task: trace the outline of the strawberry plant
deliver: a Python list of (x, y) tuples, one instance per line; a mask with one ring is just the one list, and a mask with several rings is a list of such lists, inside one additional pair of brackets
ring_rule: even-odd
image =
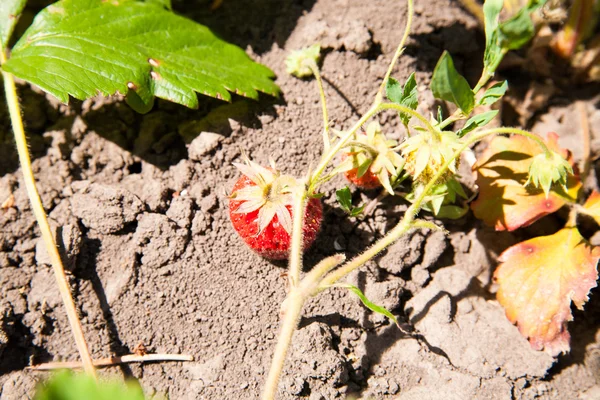
[[(547, 141), (533, 133), (514, 127), (484, 128), (499, 112), (489, 108), (507, 91), (507, 82), (490, 82), (506, 52), (524, 45), (536, 33), (529, 14), (544, 5), (542, 1), (531, 0), (509, 19), (500, 20), (503, 0), (486, 0), (483, 6), (486, 43), (482, 75), (474, 87), (458, 72), (449, 53), (444, 51), (436, 66), (429, 86), (435, 98), (454, 104), (455, 110), (449, 115), (425, 116), (417, 111), (418, 102), (416, 77), (412, 73), (403, 85), (391, 77), (393, 66), (403, 52), (412, 21), (413, 3), (409, 0), (405, 33), (371, 106), (354, 125), (340, 132), (331, 129), (318, 65), (319, 51), (316, 45), (292, 53), (286, 62), (288, 72), (299, 77), (315, 76), (323, 109), (323, 151), (320, 161), (301, 178), (291, 178), (278, 193), (286, 193), (285, 209), (291, 204), (290, 213), (273, 211), (267, 206), (261, 218), (261, 206), (267, 202), (269, 189), (254, 189), (263, 197), (239, 195), (237, 183), (230, 200), (230, 208), (260, 210), (246, 223), (260, 228), (266, 223), (260, 219), (266, 215), (272, 226), (291, 224), (291, 230), (284, 229), (289, 245), (288, 294), (281, 307), (281, 328), (263, 393), (263, 399), (275, 399), (282, 369), (306, 300), (324, 291), (338, 288), (349, 289), (371, 310), (393, 317), (391, 313), (368, 300), (359, 289), (342, 281), (351, 272), (362, 266), (409, 231), (415, 229), (443, 229), (440, 225), (418, 217), (424, 210), (440, 217), (460, 218), (467, 210), (456, 202), (467, 197), (458, 179), (461, 154), (484, 139), (495, 135), (494, 141), (476, 164), (481, 192), (473, 207), (474, 213), (497, 227), (508, 226), (512, 229), (528, 223), (567, 204), (573, 204), (573, 209), (595, 215), (598, 211), (598, 197), (593, 197), (581, 208), (575, 202), (580, 185), (568, 153), (557, 147), (554, 135)], [(536, 348), (548, 350), (554, 355), (569, 348), (565, 325), (570, 316), (570, 302), (580, 307), (585, 303), (589, 290), (596, 285), (598, 252), (590, 247), (577, 231), (572, 217), (564, 230), (551, 237), (532, 239), (508, 250), (501, 256), (496, 278), (500, 287), (498, 297), (511, 321), (515, 322)], [(398, 223), (365, 251), (349, 260), (341, 253), (322, 260), (303, 276), (303, 252), (307, 244), (305, 220), (321, 197), (320, 186), (342, 173), (358, 188), (382, 187), (385, 194), (402, 196), (410, 205)], [(405, 140), (399, 144), (387, 139), (386, 128), (371, 120), (384, 110), (395, 110), (405, 129)], [(349, 188), (335, 192), (342, 208), (352, 215), (358, 215), (362, 210), (352, 205)], [(242, 180), (253, 180), (254, 172), (244, 168)], [(511, 177), (500, 175), (506, 170), (510, 170)], [(237, 225), (235, 212), (231, 220)], [(262, 168), (270, 174), (274, 171)]]
[(151, 1), (119, 0), (110, 2), (99, 0), (61, 0), (47, 7), (36, 16), (32, 24), (10, 50), (9, 45), (11, 36), (19, 17), (25, 6), (27, 0), (3, 0), (0, 5), (0, 63), (7, 102), (25, 184), (35, 216), (48, 252), (84, 368), (90, 375), (95, 376), (95, 369), (82, 330), (58, 250), (35, 185), (14, 77), (30, 82), (65, 103), (72, 97), (83, 100), (92, 96), (122, 94), (133, 109), (142, 113), (152, 110), (155, 96), (192, 108), (198, 108), (198, 93), (229, 101), (232, 93), (256, 99), (260, 92), (276, 96), (279, 90), (272, 80), (273, 74), (269, 69), (252, 61), (243, 50), (218, 38), (207, 28), (172, 12), (169, 0)]

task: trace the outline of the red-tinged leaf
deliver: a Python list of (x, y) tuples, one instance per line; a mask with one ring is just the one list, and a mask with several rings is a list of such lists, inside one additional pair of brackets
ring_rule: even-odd
[(583, 206), (586, 214), (591, 216), (600, 225), (600, 193), (593, 191), (588, 198)]
[[(576, 199), (581, 186), (578, 176), (569, 176), (567, 183), (567, 194), (559, 187), (554, 187), (546, 198), (543, 190), (529, 186), (524, 186), (528, 177), (529, 167), (533, 157), (543, 150), (532, 140), (520, 135), (514, 135), (510, 137), (496, 136), (473, 168), (477, 173), (477, 178), (476, 182), (479, 187), (479, 196), (471, 205), (474, 215), (499, 231), (504, 230), (512, 231), (520, 227), (527, 226), (544, 216), (556, 211), (568, 202)], [(574, 164), (570, 152), (559, 147), (557, 142), (558, 136), (554, 133), (549, 133), (546, 141), (548, 146), (566, 159), (572, 165)]]
[(494, 279), (499, 285), (497, 296), (498, 300), (505, 309), (507, 317), (512, 323), (516, 323), (522, 335), (528, 338), (531, 345), (537, 350), (545, 350), (554, 356), (569, 351), (570, 336), (567, 330), (567, 322), (572, 320), (571, 301), (581, 310), (588, 299), (588, 293), (595, 286), (598, 278), (597, 265), (600, 255), (600, 248), (590, 246), (575, 228), (568, 227), (550, 236), (539, 237), (519, 243), (503, 252), (499, 258), (502, 263), (495, 272)]

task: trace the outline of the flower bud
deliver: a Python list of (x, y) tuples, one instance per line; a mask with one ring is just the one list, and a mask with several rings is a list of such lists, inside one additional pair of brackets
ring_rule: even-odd
[(316, 44), (309, 47), (291, 52), (285, 61), (286, 65), (286, 72), (297, 77), (302, 78), (311, 76), (313, 73), (308, 63), (317, 63), (320, 56), (320, 46)]

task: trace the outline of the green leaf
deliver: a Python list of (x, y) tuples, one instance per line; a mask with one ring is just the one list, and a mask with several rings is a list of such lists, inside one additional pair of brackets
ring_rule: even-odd
[(387, 317), (392, 321), (398, 326), (400, 326), (396, 318), (393, 314), (383, 307), (377, 305), (371, 302), (363, 293), (358, 287), (348, 284), (339, 284), (335, 286), (346, 288), (348, 289), (358, 296), (363, 304), (369, 309), (374, 312), (378, 313)]
[(499, 17), (503, 7), (503, 0), (486, 0), (483, 7), (485, 25), (486, 43), (486, 47), (484, 55), (484, 74), (492, 75), (500, 63), (504, 55), (509, 50), (520, 48), (532, 38), (534, 33), (534, 27), (530, 15), (534, 11), (545, 4), (547, 0), (531, 0), (513, 16), (508, 20), (499, 24)]
[(468, 115), (472, 110), (474, 106), (474, 95), (466, 79), (456, 71), (451, 56), (445, 50), (435, 68), (430, 86), (433, 93), (434, 97), (454, 103), (460, 108), (465, 115)]
[(5, 49), (8, 45), (11, 35), (16, 24), (26, 3), (26, 0), (0, 0), (0, 51)]
[(100, 93), (106, 95), (135, 91), (146, 105), (151, 95), (195, 108), (199, 105), (196, 92), (229, 101), (231, 97), (229, 91), (251, 98), (258, 98), (258, 91), (274, 95), (278, 94), (278, 88), (272, 80), (273, 74), (269, 69), (252, 61), (242, 49), (218, 39), (208, 28), (152, 4), (129, 0), (112, 1), (92, 0), (62, 0), (51, 5), (39, 13), (31, 26), (15, 46), (10, 59), (4, 66), (5, 70), (40, 87), (66, 103), (70, 95), (81, 100)]
[(152, 96), (149, 98), (142, 98), (136, 91), (130, 90), (127, 94), (125, 99), (128, 105), (135, 111), (141, 114), (145, 114), (149, 112), (153, 108), (154, 102), (154, 97)]
[(486, 46), (484, 54), (484, 74), (487, 73), (492, 75), (499, 64), (503, 56), (503, 51), (498, 42), (498, 33), (497, 29), (499, 21), (499, 16), (504, 4), (504, 0), (486, 0), (483, 7), (485, 26)]
[(498, 28), (499, 30), (500, 47), (511, 50), (519, 49), (529, 41), (533, 37), (535, 30), (533, 23), (530, 16), (530, 12), (527, 8), (523, 8), (511, 18), (505, 22), (500, 24)]
[(352, 202), (351, 190), (347, 187), (345, 187), (336, 191), (336, 197), (342, 209), (348, 213), (351, 217), (355, 217), (361, 214), (365, 207), (365, 205), (358, 207), (353, 207)]
[(469, 207), (465, 205), (461, 206), (457, 205), (443, 205), (435, 215), (439, 218), (450, 219), (455, 220), (464, 217), (468, 211)]
[(143, 0), (148, 3), (157, 5), (164, 8), (168, 10), (172, 10), (172, 7), (171, 0)]
[[(417, 83), (415, 78), (415, 74), (413, 71), (407, 79), (405, 85), (401, 86), (399, 82), (393, 78), (390, 77), (386, 86), (386, 94), (389, 100), (393, 102), (404, 106), (415, 111), (418, 105), (417, 90)], [(407, 125), (411, 118), (411, 116), (400, 111), (399, 115), (404, 125)]]
[(438, 105), (437, 112), (437, 123), (438, 125), (442, 123), (444, 119), (443, 116), (443, 110), (441, 106), (442, 105)]
[(122, 400), (145, 400), (142, 388), (134, 383), (126, 384), (117, 381), (113, 382), (103, 382), (99, 384), (90, 376), (82, 374), (75, 375), (70, 372), (63, 372), (54, 376), (38, 388), (34, 396), (34, 400), (113, 400), (117, 399)]
[(363, 176), (367, 171), (371, 165), (373, 161), (374, 160), (370, 157), (369, 157), (361, 164), (359, 166), (357, 170), (357, 177), (359, 178)]
[(352, 203), (351, 192), (349, 188), (347, 187), (342, 188), (344, 189), (340, 189), (336, 191), (336, 198), (340, 205), (345, 211), (349, 211), (352, 207)]
[(474, 116), (467, 120), (464, 127), (456, 133), (460, 137), (461, 137), (473, 130), (486, 125), (498, 114), (499, 110), (491, 110)]
[(360, 215), (363, 211), (366, 205), (367, 204), (363, 204), (362, 206), (352, 208), (352, 209), (349, 214), (352, 217), (356, 217)]
[(483, 5), (483, 9), (485, 25), (486, 47), (486, 51), (494, 45), (495, 33), (498, 26), (500, 13), (504, 5), (504, 0), (486, 0)]
[(462, 185), (459, 181), (454, 178), (451, 178), (451, 179), (447, 181), (445, 185), (446, 185), (448, 189), (448, 193), (451, 197), (451, 202), (454, 202), (456, 199), (456, 194), (464, 199), (468, 198), (467, 194), (466, 194)]
[(502, 82), (498, 82), (493, 85), (486, 90), (483, 95), (479, 101), (479, 105), (492, 105), (502, 97), (506, 92), (508, 88), (508, 84), (506, 80)]

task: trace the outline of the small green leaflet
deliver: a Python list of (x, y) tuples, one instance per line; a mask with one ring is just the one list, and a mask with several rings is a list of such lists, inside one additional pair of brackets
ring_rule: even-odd
[[(404, 106), (415, 111), (418, 105), (417, 90), (417, 83), (415, 78), (415, 74), (413, 71), (407, 79), (405, 85), (401, 86), (399, 82), (393, 78), (390, 77), (386, 86), (386, 95), (391, 102)], [(405, 113), (400, 112), (399, 115), (404, 125), (407, 125), (410, 120), (411, 116)]]
[(494, 84), (485, 91), (478, 104), (481, 105), (492, 105), (502, 97), (506, 92), (508, 88), (508, 84), (507, 81), (503, 81)]
[[(423, 209), (432, 213), (437, 217), (443, 218), (456, 219), (462, 217), (468, 210), (468, 206), (452, 204), (460, 197), (467, 200), (467, 195), (462, 186), (454, 177), (446, 182), (436, 185), (431, 189), (430, 194), (425, 199)], [(405, 197), (409, 202), (414, 202), (415, 199), (414, 192)]]
[(218, 39), (209, 29), (190, 20), (176, 15), (164, 8), (165, 1), (141, 2), (129, 0), (63, 0), (50, 5), (36, 16), (32, 25), (14, 47), (10, 59), (4, 66), (5, 70), (40, 87), (66, 103), (70, 95), (81, 100), (100, 93), (104, 95), (134, 91), (143, 105), (148, 105), (155, 96), (193, 108), (199, 107), (196, 92), (229, 101), (231, 97), (230, 92), (256, 99), (259, 91), (277, 96), (278, 88), (272, 80), (273, 74), (269, 69), (252, 61), (242, 49)]
[(489, 71), (492, 75), (500, 62), (503, 56), (502, 50), (498, 43), (498, 33), (497, 29), (499, 21), (500, 12), (501, 12), (504, 4), (504, 0), (485, 0), (483, 7), (485, 26), (486, 46), (484, 54), (484, 70)]
[(499, 110), (491, 110), (474, 116), (467, 120), (464, 127), (456, 133), (460, 137), (461, 137), (475, 129), (482, 127), (486, 125), (498, 114)]
[(499, 25), (500, 38), (501, 47), (511, 50), (518, 49), (524, 45), (533, 37), (535, 29), (530, 16), (530, 12), (527, 8), (523, 8), (510, 19)]
[(461, 205), (444, 205), (440, 207), (440, 208), (437, 214), (435, 214), (437, 218), (444, 219), (449, 219), (454, 220), (459, 219), (466, 215), (469, 210), (469, 206), (465, 205), (459, 206)]
[(454, 103), (460, 108), (464, 115), (468, 115), (473, 110), (475, 101), (473, 92), (465, 78), (456, 71), (451, 57), (447, 51), (444, 51), (437, 64), (434, 70), (432, 80), (430, 86), (433, 93), (434, 97)]
[(11, 35), (16, 24), (26, 3), (26, 0), (0, 0), (0, 51), (5, 49), (8, 45)]
[(358, 296), (363, 304), (369, 309), (374, 312), (381, 314), (393, 321), (395, 325), (399, 327), (399, 324), (396, 318), (393, 314), (383, 307), (377, 305), (371, 302), (363, 293), (358, 287), (348, 284), (337, 284), (334, 286), (348, 289)]
[(62, 372), (55, 375), (48, 381), (38, 388), (34, 396), (34, 400), (130, 400), (145, 400), (142, 388), (136, 383), (125, 384), (117, 381), (113, 382), (103, 382), (99, 384), (91, 377), (87, 375), (81, 374), (76, 375), (70, 372)]
[(350, 216), (355, 217), (361, 214), (365, 206), (365, 205), (358, 207), (354, 207), (352, 204), (352, 198), (350, 189), (347, 187), (345, 187), (336, 191), (336, 197), (342, 209), (347, 212)]
[(501, 60), (508, 50), (518, 49), (527, 43), (534, 35), (534, 26), (530, 14), (537, 9), (543, 6), (547, 0), (530, 0), (527, 5), (505, 22), (499, 23), (499, 17), (503, 7), (503, 0), (486, 0), (483, 7), (485, 23), (486, 45), (484, 57), (484, 69), (488, 74), (493, 75)]

